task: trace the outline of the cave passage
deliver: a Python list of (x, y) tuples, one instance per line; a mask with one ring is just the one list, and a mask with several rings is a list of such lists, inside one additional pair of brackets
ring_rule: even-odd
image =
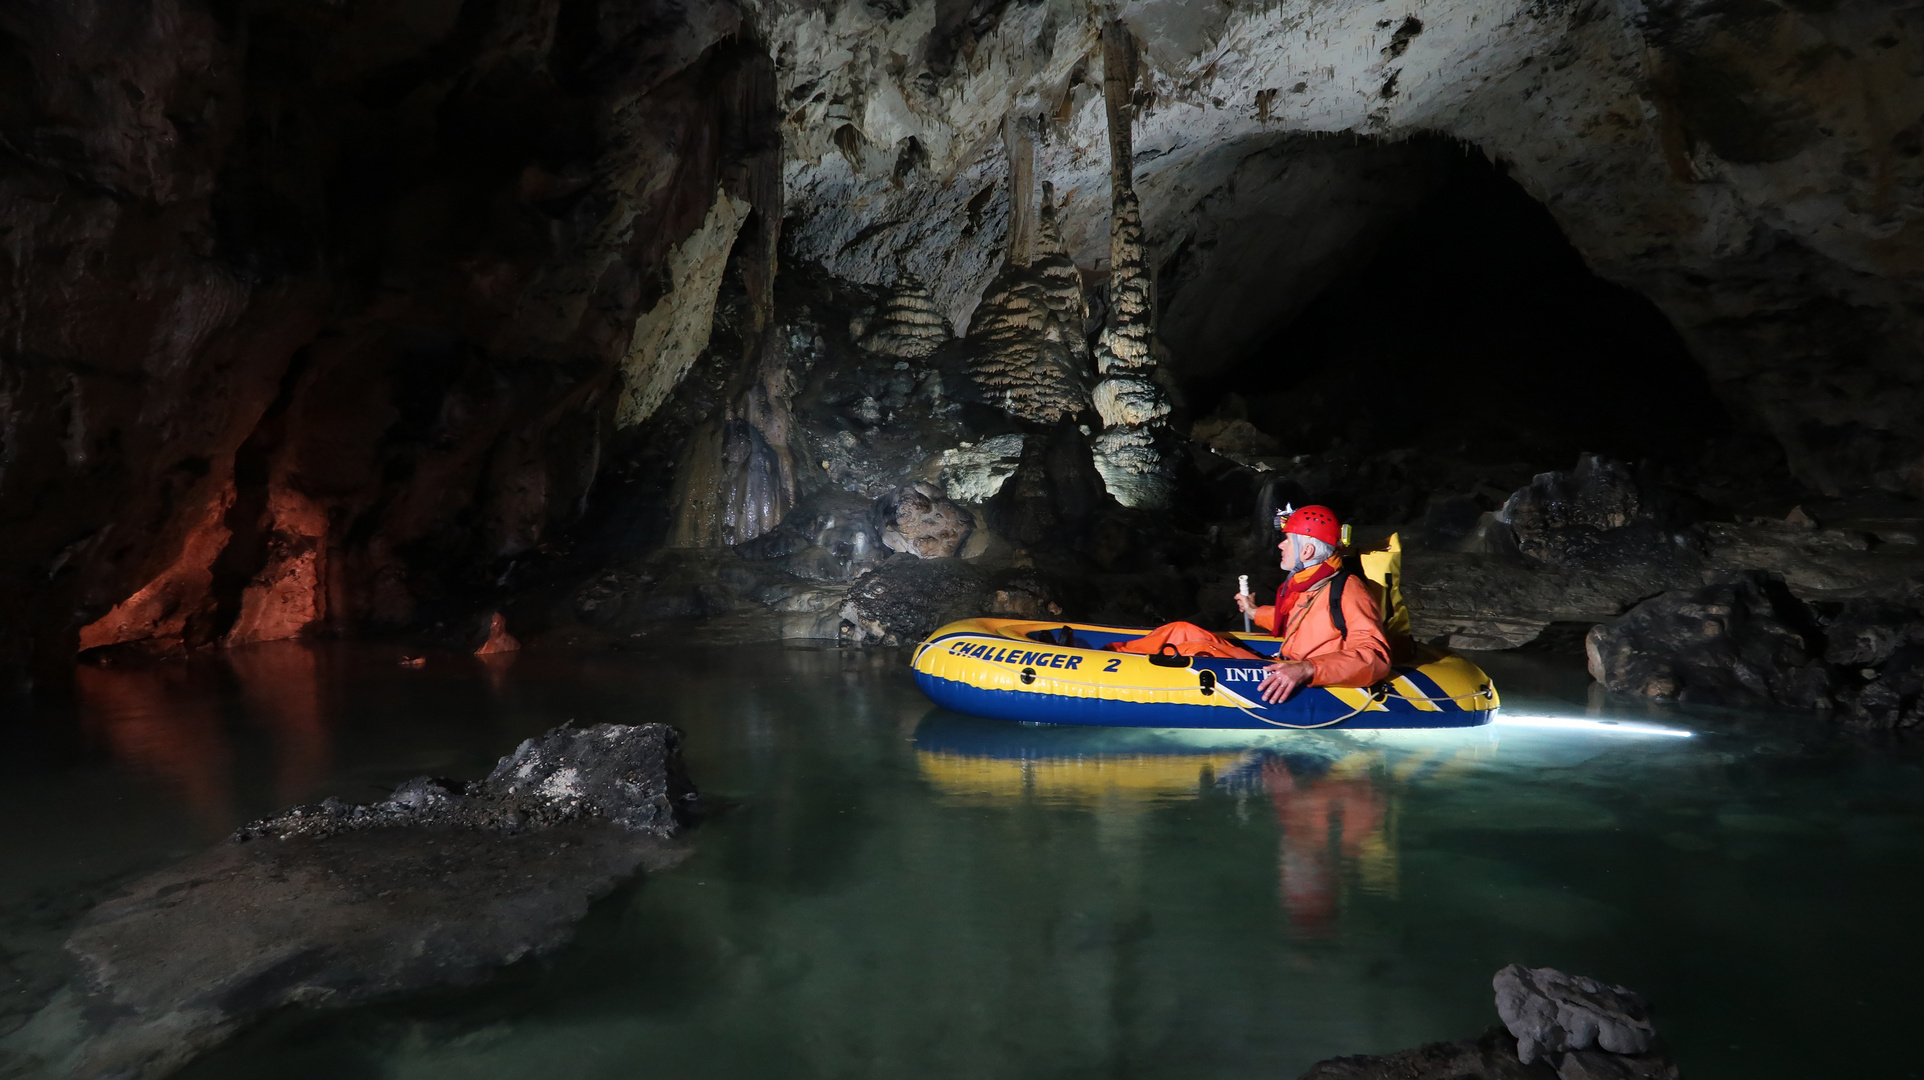
[(1343, 446), (1366, 453), (1399, 448), (1433, 449), (1478, 461), (1525, 460), (1543, 467), (1564, 466), (1581, 450), (1628, 458), (1688, 459), (1731, 428), (1728, 415), (1672, 325), (1650, 300), (1595, 276), (1546, 210), (1483, 154), (1439, 142), (1436, 151), (1447, 159), (1443, 180), (1355, 271), (1331, 281), (1310, 306), (1193, 396), (1201, 416), (1235, 393), (1246, 399), (1250, 420), (1295, 454)]

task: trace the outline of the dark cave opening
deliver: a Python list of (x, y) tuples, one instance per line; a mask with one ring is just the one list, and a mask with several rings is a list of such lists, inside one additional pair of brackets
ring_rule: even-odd
[(1461, 460), (1567, 467), (1580, 451), (1681, 464), (1698, 460), (1708, 445), (1731, 433), (1731, 418), (1669, 320), (1647, 298), (1594, 276), (1543, 205), (1481, 153), (1439, 148), (1450, 160), (1444, 179), (1353, 272), (1331, 281), (1307, 308), (1224, 373), (1191, 390), (1197, 414), (1241, 411), (1291, 455), (1343, 449), (1362, 455), (1407, 448), (1447, 453)]

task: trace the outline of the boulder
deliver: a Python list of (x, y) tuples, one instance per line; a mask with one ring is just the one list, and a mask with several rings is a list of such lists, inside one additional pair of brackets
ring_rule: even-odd
[(1805, 632), (1812, 622), (1810, 611), (1786, 591), (1781, 580), (1760, 571), (1747, 571), (1728, 581), (1693, 589), (1672, 590), (1642, 603), (1620, 618), (1594, 627), (1585, 640), (1590, 675), (1608, 690), (1656, 699), (1720, 703), (1772, 703), (1803, 707), (1828, 706), (1831, 674), (1807, 643)]
[(1435, 1043), (1391, 1054), (1339, 1057), (1317, 1063), (1299, 1080), (1678, 1080), (1678, 1069), (1657, 1038), (1642, 997), (1627, 989), (1548, 968), (1530, 969), (1513, 964), (1496, 973), (1492, 983), (1502, 1025), (1491, 1027), (1475, 1039)]
[(926, 483), (918, 482), (890, 493), (877, 500), (875, 508), (883, 545), (889, 549), (925, 559), (951, 557), (959, 554), (974, 530), (974, 518), (967, 510), (943, 495), (941, 489)]
[(982, 503), (995, 496), (1007, 479), (1015, 473), (1023, 458), (1027, 437), (1012, 433), (945, 450), (942, 455), (941, 480), (947, 495), (956, 501), (968, 503)]
[(1694, 567), (1697, 545), (1689, 534), (1676, 534), (1667, 528), (1669, 513), (1665, 502), (1640, 486), (1627, 464), (1586, 453), (1572, 470), (1537, 474), (1529, 485), (1513, 493), (1495, 515), (1496, 521), (1508, 526), (1514, 539), (1514, 550), (1534, 566), (1579, 568), (1592, 573), (1630, 572), (1640, 577), (1685, 565)]
[(854, 628), (850, 637), (855, 644), (903, 645), (918, 642), (939, 626), (956, 619), (987, 614), (990, 601), (987, 576), (959, 558), (893, 559), (855, 584), (843, 609), (843, 619)]
[(1833, 666), (1839, 719), (1854, 726), (1882, 729), (1910, 728), (1924, 722), (1924, 589), (1914, 588), (1906, 595), (1857, 598), (1834, 605), (1818, 604), (1825, 639), (1824, 660)]
[(1627, 988), (1609, 985), (1584, 976), (1572, 976), (1553, 968), (1531, 969), (1512, 963), (1493, 976), (1498, 1014), (1517, 1041), (1517, 1058), (1527, 1065), (1548, 1054), (1596, 1049), (1624, 1055), (1644, 1054), (1654, 1048), (1656, 1035), (1644, 998)]
[(266, 1013), (293, 1005), (339, 1005), (442, 985), (475, 983), (503, 965), (550, 952), (566, 942), (591, 902), (643, 868), (668, 866), (682, 854), (671, 841), (698, 801), (681, 763), (679, 733), (668, 725), (603, 725), (585, 729), (562, 728), (523, 743), (484, 779), (464, 785), (425, 777), (407, 781), (388, 800), (359, 806), (332, 799), (244, 826), (224, 844), (146, 878), (84, 916), (67, 944), (80, 972), (41, 1012), (0, 1044), (7, 1070), (82, 1078), (161, 1077)]

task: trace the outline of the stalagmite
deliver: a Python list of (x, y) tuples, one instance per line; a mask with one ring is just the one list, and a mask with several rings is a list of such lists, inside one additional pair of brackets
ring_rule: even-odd
[(1064, 250), (1056, 227), (1052, 185), (1044, 183), (1041, 213), (1035, 223), (1033, 244), (1021, 236), (1028, 228), (1028, 174), (1032, 157), (1026, 126), (1010, 125), (1011, 130), (1021, 130), (1023, 149), (1010, 151), (1012, 203), (1009, 249), (1002, 271), (986, 291), (971, 324), (968, 339), (979, 347), (971, 362), (972, 375), (991, 401), (1014, 416), (1040, 423), (1054, 423), (1083, 412), (1091, 405), (1088, 388), (1089, 354), (1083, 331), (1087, 315), (1078, 268)]
[(1105, 428), (1091, 443), (1095, 466), (1112, 496), (1125, 506), (1154, 508), (1167, 505), (1174, 485), (1156, 442), (1170, 408), (1155, 381), (1153, 280), (1146, 263), (1140, 205), (1133, 187), (1132, 104), (1136, 60), (1133, 37), (1118, 20), (1104, 25), (1104, 88), (1111, 160), (1112, 217), (1109, 319), (1096, 345), (1096, 365), (1103, 378), (1092, 396)]
[(870, 353), (906, 359), (920, 359), (930, 355), (951, 336), (951, 329), (928, 289), (915, 278), (903, 278), (896, 286), (891, 296), (872, 319), (865, 318), (865, 324), (855, 334), (859, 346)]

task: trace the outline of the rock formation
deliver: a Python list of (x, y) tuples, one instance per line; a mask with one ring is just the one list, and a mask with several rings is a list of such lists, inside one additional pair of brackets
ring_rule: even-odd
[(1387, 1055), (1342, 1057), (1320, 1062), (1301, 1076), (1300, 1080), (1545, 1080), (1677, 1080), (1679, 1071), (1657, 1038), (1644, 999), (1631, 990), (1549, 968), (1530, 969), (1512, 963), (1493, 977), (1497, 1010), (1503, 1022), (1474, 1039), (1434, 1044)]
[(268, 1012), (292, 1005), (340, 1005), (441, 985), (477, 982), (504, 965), (552, 951), (564, 943), (590, 903), (642, 867), (663, 867), (680, 857), (671, 841), (698, 801), (682, 767), (678, 732), (664, 725), (604, 726), (558, 730), (523, 743), (484, 779), (461, 786), (419, 776), (379, 803), (356, 806), (332, 799), (244, 826), (227, 843), (134, 884), (84, 917), (67, 944), (82, 972), (51, 1004), (0, 1044), (15, 1065), (73, 1078), (161, 1077)]
[(1108, 319), (1096, 346), (1097, 367), (1103, 377), (1092, 397), (1104, 427), (1092, 444), (1095, 463), (1111, 495), (1124, 506), (1150, 508), (1166, 507), (1173, 494), (1173, 480), (1157, 442), (1170, 407), (1155, 381), (1153, 284), (1144, 244), (1140, 204), (1134, 188), (1134, 155), (1130, 129), (1136, 118), (1134, 99), (1137, 78), (1136, 45), (1129, 29), (1116, 20), (1103, 25), (1103, 79), (1110, 159), (1109, 179), (1112, 197)]
[(123, 6), (22, 9), (11, 22), (0, 221), (9, 238), (0, 304), (0, 520), (0, 667), (11, 686), (30, 666), (59, 673), (84, 643), (159, 651), (411, 621), (422, 605), (477, 578), (489, 580), (579, 515), (595, 475), (624, 355), (666, 383), (707, 327), (663, 278), (703, 235), (703, 268), (729, 247), (772, 249), (768, 223), (779, 221), (771, 62), (733, 5), (636, 5), (552, 34), (559, 4), (535, 2), (456, 18), (453, 9), (422, 14), (397, 33), (383, 11)]
[(877, 512), (881, 520), (881, 536), (884, 547), (923, 559), (951, 557), (960, 554), (973, 531), (973, 520), (968, 511), (942, 495), (940, 489), (924, 482), (900, 490), (877, 501)]
[[(989, 402), (1022, 419), (1044, 425), (1079, 416), (1089, 408), (1090, 351), (1083, 334), (1087, 313), (1079, 269), (1062, 249), (1056, 228), (1052, 186), (1042, 185), (1042, 207), (1033, 244), (1014, 242), (1003, 270), (989, 286), (974, 314), (968, 337), (970, 372)], [(1016, 207), (1027, 208), (1025, 193), (1016, 198)], [(1012, 223), (1011, 238), (1022, 232)]]
[(1518, 1040), (1518, 1059), (1526, 1064), (1554, 1055), (1598, 1049), (1617, 1055), (1642, 1055), (1652, 1050), (1657, 1036), (1648, 1016), (1648, 1004), (1635, 992), (1582, 976), (1572, 976), (1552, 968), (1529, 969), (1513, 963), (1498, 972), (1493, 979), (1498, 1013), (1507, 1028)]
[(950, 338), (950, 327), (925, 286), (911, 278), (898, 283), (881, 309), (872, 316), (863, 316), (850, 327), (861, 348), (883, 356), (908, 359), (924, 359)]

